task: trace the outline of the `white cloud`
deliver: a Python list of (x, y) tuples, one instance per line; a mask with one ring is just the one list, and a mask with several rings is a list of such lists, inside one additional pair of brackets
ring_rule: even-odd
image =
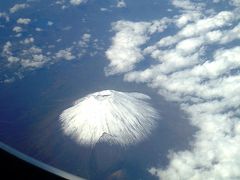
[[(2, 50), (1, 56), (5, 58), (10, 64), (19, 62), (20, 59), (17, 57), (13, 56), (12, 47), (13, 49), (13, 44), (9, 41), (5, 43)], [(9, 83), (14, 81), (7, 81)], [(12, 78), (6, 78), (9, 79), (14, 79)]]
[[(58, 62), (63, 60), (67, 60), (67, 61), (80, 59), (84, 54), (88, 53), (87, 48), (89, 47), (89, 43), (91, 43), (91, 34), (85, 33), (79, 41), (75, 41), (69, 46), (64, 49), (59, 49), (54, 44), (50, 44), (46, 47), (36, 46), (35, 42), (38, 43), (38, 38), (36, 39), (31, 34), (26, 38), (21, 39), (20, 40), (21, 36), (18, 37), (16, 41), (8, 41), (3, 44), (0, 56), (3, 58), (2, 64), (5, 68), (10, 70), (6, 76), (5, 74), (0, 77), (0, 83), (8, 82), (9, 83), (14, 81), (7, 81), (8, 79), (12, 79), (16, 80), (24, 77), (25, 72), (32, 71)], [(20, 29), (14, 27), (14, 31), (19, 32), (23, 30), (20, 26)], [(97, 42), (95, 40), (93, 46), (95, 46)]]
[(23, 70), (31, 70), (38, 69), (42, 67), (49, 62), (51, 58), (46, 55), (45, 54), (42, 49), (38, 47), (33, 44), (34, 40), (33, 38), (28, 38), (23, 41), (25, 45), (32, 44), (30, 48), (26, 48), (22, 50), (21, 55), (20, 53), (19, 58), (21, 59), (19, 62)]
[(192, 1), (188, 0), (171, 0), (173, 5), (177, 8), (179, 8), (183, 10), (193, 10), (197, 11), (201, 10), (204, 6), (204, 4), (202, 3), (193, 3)]
[[(162, 38), (156, 43), (151, 44), (151, 33), (149, 33), (150, 25), (146, 22), (144, 33), (128, 33), (128, 40), (133, 38), (144, 39), (140, 44), (136, 43), (130, 46), (124, 45), (124, 52), (137, 48), (141, 55), (141, 61), (146, 61), (150, 57), (155, 60), (153, 64), (139, 70), (135, 69), (136, 65), (139, 61), (130, 61), (131, 69), (127, 69), (129, 65), (120, 70), (116, 65), (115, 73), (124, 73), (124, 81), (145, 83), (150, 87), (156, 89), (160, 95), (164, 96), (167, 100), (177, 102), (182, 110), (188, 114), (190, 122), (199, 129), (194, 136), (195, 138), (191, 145), (191, 149), (177, 152), (172, 151), (169, 154), (169, 164), (166, 168), (153, 167), (148, 170), (161, 179), (167, 179), (171, 180), (180, 179), (240, 179), (240, 146), (238, 142), (240, 141), (240, 120), (239, 116), (240, 98), (239, 94), (240, 84), (240, 46), (236, 43), (229, 43), (239, 39), (239, 15), (237, 10), (227, 11), (221, 11), (214, 14), (204, 14), (193, 19), (186, 17), (186, 10), (196, 10), (195, 5), (188, 4), (193, 2), (185, 1), (181, 5), (179, 1), (175, 1), (175, 6), (185, 10), (182, 15), (173, 17), (178, 32)], [(107, 52), (114, 47), (116, 51), (114, 54), (121, 53), (122, 46), (120, 39), (116, 39), (110, 47)], [(113, 39), (117, 38), (119, 32), (124, 32), (124, 28), (120, 28), (116, 33)], [(126, 65), (129, 56), (119, 61)], [(109, 67), (116, 57), (107, 56), (110, 61)], [(133, 27), (140, 22), (128, 22)], [(138, 58), (137, 54), (132, 53), (133, 58)], [(184, 17), (186, 19), (178, 20), (179, 19)], [(191, 7), (185, 6), (187, 4)]]
[(43, 29), (38, 27), (34, 29), (36, 30), (35, 31), (39, 32), (43, 31)]
[[(63, 60), (67, 60), (67, 61), (80, 59), (84, 54), (88, 53), (87, 48), (89, 47), (89, 43), (91, 43), (91, 34), (85, 33), (79, 41), (74, 42), (69, 46), (64, 49), (60, 49), (53, 44), (48, 44), (48, 46), (43, 47), (35, 45), (38, 43), (38, 37), (36, 40), (33, 35), (28, 35), (28, 37), (21, 39), (21, 35), (14, 41), (8, 41), (3, 44), (0, 56), (3, 58), (2, 64), (4, 68), (9, 69), (9, 73), (5, 74), (0, 77), (0, 83), (9, 83), (14, 81), (7, 81), (12, 79), (16, 80), (24, 77), (25, 72), (32, 71), (58, 62)], [(13, 27), (13, 31), (18, 32), (18, 33), (23, 31), (22, 27), (18, 26)], [(94, 40), (94, 49), (97, 42)]]
[(86, 0), (70, 0), (70, 4), (77, 6), (78, 5), (83, 4), (81, 3), (86, 3), (88, 1)]
[(10, 18), (7, 13), (1, 12), (0, 13), (0, 18), (4, 18), (8, 23), (10, 20)]
[(29, 5), (27, 4), (22, 3), (24, 4), (15, 4), (11, 9), (10, 7), (10, 11), (9, 9), (10, 13), (16, 13), (18, 11), (29, 7)]
[(84, 33), (82, 37), (83, 41), (88, 42), (90, 40), (91, 36), (91, 34), (85, 33), (85, 35)]
[(208, 76), (212, 77), (212, 76), (216, 77), (217, 76), (222, 75), (227, 72), (228, 72), (232, 69), (236, 68), (240, 68), (240, 63), (239, 59), (240, 51), (240, 47), (239, 46), (229, 49), (222, 49), (215, 52), (214, 56), (214, 60), (210, 62), (207, 61), (203, 64), (205, 69), (207, 72)]
[[(224, 11), (222, 11), (217, 14), (211, 17), (204, 18), (197, 20), (193, 23), (190, 23), (183, 27), (178, 33), (173, 36), (168, 36), (163, 38), (158, 42), (158, 46), (163, 47), (164, 47), (176, 44), (176, 43), (185, 38), (193, 37), (194, 36), (198, 36), (204, 34), (221, 27), (230, 26), (234, 21), (238, 20), (239, 17), (236, 16), (234, 12)], [(179, 26), (178, 21), (177, 24), (180, 28), (183, 26)], [(180, 18), (181, 20), (181, 15)]]
[(78, 43), (80, 47), (84, 48), (88, 47), (89, 42), (91, 37), (91, 34), (86, 33), (84, 34), (83, 34), (81, 39)]
[(143, 44), (148, 40), (146, 32), (147, 28), (151, 24), (145, 22), (133, 23), (125, 21), (120, 21), (114, 24), (113, 25), (113, 29), (118, 32), (117, 33), (115, 37), (112, 39), (113, 45), (107, 50), (106, 55), (107, 57), (110, 61), (111, 62), (108, 69), (106, 69), (107, 73), (110, 74), (122, 72), (126, 72), (134, 68), (134, 66), (137, 62), (141, 61), (143, 57), (139, 48), (142, 44)]
[(106, 12), (107, 11), (111, 11), (108, 9), (103, 7), (99, 9), (101, 10), (100, 11)]
[(12, 55), (12, 43), (9, 41), (5, 43), (3, 47), (2, 54), (4, 56)]
[(11, 64), (12, 63), (16, 63), (20, 61), (21, 60), (17, 57), (12, 56), (8, 56), (7, 59), (7, 61)]
[(230, 3), (235, 6), (240, 7), (240, 0), (230, 0)]
[(25, 39), (21, 41), (20, 42), (20, 43), (25, 44), (30, 44), (35, 42), (33, 41), (35, 41), (33, 37), (30, 37)]
[(31, 21), (31, 19), (27, 18), (19, 18), (17, 21), (18, 24), (25, 24), (26, 25), (30, 23)]
[(176, 25), (180, 28), (181, 28), (190, 22), (193, 22), (198, 20), (202, 17), (202, 13), (200, 12), (187, 12), (180, 15), (181, 16), (176, 16)]
[[(2, 55), (8, 63), (9, 68), (11, 65), (18, 64), (21, 68), (28, 69), (34, 69), (42, 67), (45, 64), (49, 61), (49, 58), (43, 54), (42, 49), (39, 48), (33, 45), (30, 48), (24, 49), (21, 51), (20, 50), (20, 54), (16, 55), (13, 52), (15, 48), (15, 47), (10, 41), (6, 42), (3, 48), (1, 56)], [(34, 38), (28, 38), (20, 42), (21, 43), (24, 45), (29, 44), (34, 42)], [(11, 79), (14, 77), (8, 77)]]
[(176, 50), (179, 51), (184, 54), (189, 54), (195, 52), (203, 43), (203, 41), (201, 39), (197, 38), (190, 38), (179, 42), (176, 46)]
[(218, 30), (214, 31), (211, 31), (207, 33), (206, 34), (205, 38), (207, 38), (205, 40), (209, 42), (215, 42), (220, 41), (223, 36), (223, 35), (222, 31)]
[(110, 62), (109, 67), (105, 69), (107, 74), (115, 74), (129, 71), (133, 69), (136, 63), (140, 62), (143, 58), (143, 55), (140, 49), (140, 46), (147, 42), (149, 34), (156, 32), (162, 32), (166, 28), (166, 24), (169, 23), (167, 19), (161, 19), (163, 20), (148, 22), (139, 22), (135, 23), (128, 21), (118, 21), (112, 25), (113, 30), (117, 32), (115, 36), (112, 39), (112, 46), (106, 51), (106, 55)]
[(240, 23), (233, 28), (229, 30), (225, 31), (223, 31), (222, 40), (221, 38), (221, 43), (227, 43), (235, 40), (240, 39)]
[(204, 33), (213, 29), (222, 27), (226, 25), (230, 25), (230, 24), (235, 18), (233, 13), (228, 11), (221, 11), (216, 15), (212, 17), (203, 19), (196, 22), (197, 23), (187, 25), (186, 27), (179, 32), (179, 35), (184, 37), (188, 37), (198, 35), (201, 33)]
[(48, 26), (52, 26), (54, 23), (51, 21), (49, 21), (47, 22)]
[(119, 8), (123, 8), (127, 6), (124, 0), (117, 0), (117, 7)]
[(32, 55), (31, 59), (21, 59), (21, 64), (23, 68), (31, 68), (29, 69), (33, 68), (35, 69), (38, 68), (43, 67), (44, 63), (45, 65), (46, 63), (49, 59), (45, 56), (42, 54), (36, 54)]
[(19, 26), (15, 26), (12, 30), (17, 33), (19, 33), (23, 31), (22, 27)]
[(13, 83), (15, 80), (15, 78), (7, 78), (2, 81), (4, 83)]
[(67, 49), (59, 50), (55, 55), (55, 56), (57, 59), (72, 60), (76, 57), (72, 54), (71, 50), (72, 52), (72, 49), (70, 48), (65, 48)]

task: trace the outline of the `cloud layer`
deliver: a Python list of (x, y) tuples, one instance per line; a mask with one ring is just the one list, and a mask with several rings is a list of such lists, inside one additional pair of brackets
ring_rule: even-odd
[[(109, 61), (110, 74), (115, 74), (124, 73), (124, 81), (145, 83), (150, 87), (156, 89), (160, 95), (164, 96), (169, 101), (177, 102), (181, 108), (189, 115), (189, 121), (200, 130), (195, 135), (195, 139), (191, 144), (191, 150), (169, 153), (169, 164), (166, 168), (154, 167), (150, 168), (150, 172), (162, 179), (167, 179), (171, 180), (180, 179), (240, 179), (240, 147), (239, 143), (240, 139), (240, 120), (239, 116), (240, 98), (239, 94), (240, 84), (240, 58), (239, 34), (240, 30), (239, 21), (239, 5), (238, 1), (229, 1), (228, 7), (232, 10), (227, 9), (221, 10), (207, 9), (209, 5), (204, 1), (197, 3), (187, 0), (180, 1), (176, 0), (172, 0), (172, 4), (174, 8), (178, 9), (179, 14), (169, 18), (165, 28), (176, 28), (175, 32), (162, 34), (157, 31), (149, 32), (152, 23), (147, 21), (139, 22), (119, 21), (113, 24), (113, 29), (116, 33), (112, 40), (112, 44), (106, 52), (107, 57)], [(137, 68), (140, 61), (145, 62), (151, 59), (155, 62), (139, 69)], [(150, 41), (154, 34), (161, 36), (157, 42)], [(218, 3), (221, 1), (215, 1), (214, 3)]]

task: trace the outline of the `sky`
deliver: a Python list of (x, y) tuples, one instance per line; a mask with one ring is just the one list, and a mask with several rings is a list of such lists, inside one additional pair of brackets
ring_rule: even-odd
[[(240, 42), (240, 0), (171, 0), (167, 1), (155, 0), (146, 2), (142, 1), (119, 0), (114, 1), (70, 0), (49, 1), (48, 9), (37, 0), (26, 1), (6, 2), (0, 9), (0, 44), (1, 58), (0, 81), (2, 86), (19, 81), (30, 75), (29, 72), (35, 72), (43, 68), (50, 68), (63, 61), (71, 62), (80, 61), (87, 55), (98, 59), (101, 53), (101, 59), (107, 65), (102, 69), (106, 77), (119, 76), (126, 82), (143, 84), (151, 88), (168, 101), (178, 104), (179, 108), (188, 115), (189, 122), (198, 129), (190, 143), (191, 149), (175, 152), (170, 150), (168, 156), (169, 162), (167, 167), (154, 166), (148, 169), (150, 173), (161, 179), (240, 179), (240, 112), (239, 108), (240, 104), (239, 90), (240, 86)], [(40, 9), (35, 14), (30, 12), (36, 7)], [(73, 17), (78, 12), (78, 18)]]

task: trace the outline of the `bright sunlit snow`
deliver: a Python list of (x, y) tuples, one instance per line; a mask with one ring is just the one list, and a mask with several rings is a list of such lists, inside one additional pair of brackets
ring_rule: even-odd
[(130, 144), (134, 144), (142, 140), (148, 136), (154, 128), (156, 124), (156, 120), (159, 116), (157, 112), (149, 103), (150, 97), (146, 95), (139, 93), (132, 93), (120, 92), (112, 90), (105, 90), (103, 91), (94, 93), (80, 99), (75, 102), (73, 106), (63, 111), (60, 117), (61, 122), (63, 130), (65, 134), (69, 135), (75, 139), (78, 143), (85, 145), (93, 145), (106, 133), (113, 137), (118, 142), (114, 141), (114, 142), (126, 146)]

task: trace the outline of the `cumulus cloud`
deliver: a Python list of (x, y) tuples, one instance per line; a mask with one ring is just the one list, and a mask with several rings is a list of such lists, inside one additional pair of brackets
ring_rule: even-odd
[(229, 30), (225, 31), (223, 31), (221, 38), (221, 43), (226, 43), (236, 40), (240, 39), (240, 23), (233, 28)]
[(149, 40), (148, 35), (156, 32), (162, 32), (166, 28), (166, 24), (169, 23), (168, 19), (162, 19), (162, 20), (150, 22), (139, 22), (135, 23), (128, 21), (118, 21), (112, 25), (114, 31), (117, 31), (116, 35), (112, 39), (112, 46), (106, 51), (106, 55), (110, 63), (109, 67), (105, 69), (106, 73), (110, 75), (129, 71), (133, 69), (135, 64), (141, 61), (143, 57), (140, 47), (145, 43)]
[(172, 0), (172, 4), (177, 8), (179, 8), (183, 10), (197, 10), (197, 11), (202, 9), (204, 7), (204, 3), (194, 3), (190, 0)]
[(5, 56), (12, 55), (12, 43), (9, 41), (7, 41), (4, 45), (3, 47), (2, 54), (3, 55)]
[[(191, 144), (191, 149), (177, 152), (169, 151), (169, 164), (165, 167), (153, 167), (148, 170), (161, 179), (167, 179), (171, 180), (178, 179), (240, 179), (240, 166), (239, 162), (240, 156), (240, 148), (239, 144), (240, 136), (240, 123), (239, 114), (240, 98), (239, 93), (240, 83), (240, 46), (236, 43), (239, 38), (239, 13), (238, 9), (234, 9), (227, 11), (212, 11), (210, 13), (202, 9), (205, 5), (201, 3), (197, 4), (191, 1), (181, 1), (173, 0), (172, 2), (175, 7), (180, 9), (181, 14), (174, 17), (172, 23), (167, 25), (171, 27), (173, 26), (178, 30), (169, 35), (161, 37), (157, 43), (151, 43), (152, 33), (147, 33), (149, 30), (148, 22), (140, 22), (145, 24), (144, 33), (137, 33), (139, 39), (144, 39), (140, 45), (136, 43), (131, 46), (125, 46), (126, 51), (137, 48), (141, 55), (141, 61), (147, 61), (150, 57), (155, 60), (153, 64), (147, 65), (140, 70), (135, 68), (140, 61), (130, 61), (131, 69), (126, 68), (122, 70), (116, 67), (114, 73), (124, 73), (124, 80), (130, 82), (138, 82), (145, 83), (150, 87), (156, 89), (158, 93), (170, 101), (177, 102), (182, 110), (186, 112), (189, 116), (189, 121), (200, 130), (195, 134), (195, 139)], [(121, 52), (121, 44), (114, 41), (107, 52), (113, 47)], [(196, 14), (195, 18), (188, 17), (189, 11), (194, 11)], [(124, 27), (117, 31), (113, 39), (117, 38), (119, 32), (123, 32)], [(130, 33), (128, 39), (137, 37), (134, 33)], [(110, 64), (114, 61), (114, 57), (108, 56)], [(126, 65), (128, 60), (128, 56), (121, 61)], [(131, 22), (133, 27), (139, 22)], [(155, 30), (152, 34), (159, 33)], [(197, 14), (201, 11), (202, 15)], [(135, 58), (139, 58), (136, 54)]]
[(176, 50), (182, 52), (180, 53), (189, 54), (195, 52), (198, 48), (199, 50), (199, 46), (200, 48), (202, 44), (203, 43), (201, 39), (199, 38), (190, 38), (186, 39), (182, 41), (179, 42), (176, 46)]
[(17, 21), (18, 24), (25, 24), (26, 25), (30, 23), (31, 21), (31, 19), (27, 18), (19, 18)]
[[(15, 46), (9, 41), (5, 43), (5, 44), (3, 47), (2, 53), (1, 55), (7, 60), (9, 68), (11, 65), (15, 65), (17, 64), (20, 69), (34, 69), (42, 67), (45, 64), (49, 61), (49, 58), (43, 54), (42, 49), (39, 48), (35, 46), (34, 45), (29, 48), (27, 48), (23, 50), (17, 56), (12, 52), (15, 50)], [(34, 38), (27, 38), (19, 43), (25, 45), (30, 44), (34, 42)], [(13, 79), (13, 77), (9, 78), (12, 79)]]
[[(23, 70), (24, 69), (32, 70), (37, 69), (42, 67), (46, 64), (47, 64), (50, 59), (47, 55), (46, 56), (42, 49), (34, 45), (33, 45), (29, 47), (31, 48), (27, 48), (22, 51), (20, 55), (21, 57), (20, 64)], [(26, 45), (34, 42), (34, 39), (30, 38), (24, 40), (24, 43), (26, 43)]]
[(106, 90), (90, 94), (76, 101), (73, 106), (63, 111), (60, 116), (63, 132), (75, 139), (79, 143), (83, 145), (91, 146), (95, 145), (102, 136), (106, 134), (115, 139), (115, 141), (109, 141), (106, 143), (117, 143), (123, 146), (126, 146), (140, 142), (148, 136), (155, 127), (157, 118), (160, 118), (157, 112), (149, 103), (150, 97), (143, 94), (134, 92), (134, 93), (121, 92), (112, 90)]
[(104, 12), (109, 11), (111, 10), (108, 9), (103, 7), (99, 9), (101, 10), (100, 11)]
[[(195, 21), (197, 22), (190, 23), (185, 26), (176, 34), (172, 36), (168, 36), (163, 38), (158, 42), (158, 46), (163, 47), (164, 47), (176, 44), (178, 42), (183, 39), (195, 36), (197, 36), (201, 35), (205, 33), (210, 33), (210, 31), (212, 31), (216, 29), (221, 28), (225, 26), (229, 26), (235, 21), (239, 19), (238, 17), (236, 18), (234, 13), (232, 12), (226, 11), (222, 11), (217, 14), (212, 16), (212, 17), (203, 18), (198, 20)], [(178, 26), (178, 21), (177, 24)]]
[(30, 37), (25, 39), (21, 41), (20, 42), (20, 43), (25, 44), (30, 44), (34, 42), (35, 41), (33, 37)]
[(127, 6), (124, 0), (118, 0), (117, 3), (117, 7), (119, 8), (123, 8)]
[(135, 63), (141, 61), (143, 57), (139, 48), (139, 46), (140, 46), (145, 43), (148, 39), (146, 35), (146, 30), (149, 25), (148, 23), (134, 23), (122, 21), (120, 21), (113, 25), (114, 26), (114, 30), (118, 32), (114, 38), (113, 39), (112, 38), (113, 44), (108, 50), (106, 53), (107, 58), (112, 61), (111, 62), (108, 69), (106, 69), (107, 73), (110, 74), (128, 71), (132, 69), (133, 69)]
[(87, 0), (70, 0), (70, 4), (71, 4), (76, 6), (81, 4), (87, 2)]
[(52, 21), (48, 21), (47, 24), (48, 26), (52, 26), (54, 23)]
[(65, 48), (67, 49), (60, 50), (56, 53), (55, 57), (58, 59), (71, 60), (75, 58), (75, 57), (72, 53), (71, 51), (73, 50), (70, 48)]
[(176, 17), (176, 25), (181, 28), (182, 27), (189, 23), (189, 22), (193, 22), (196, 21), (202, 17), (202, 14), (199, 12), (187, 12), (185, 13), (180, 15)]
[(231, 4), (237, 7), (240, 7), (240, 1), (238, 0), (230, 0), (230, 4)]
[(17, 12), (18, 11), (29, 7), (29, 5), (25, 3), (21, 3), (23, 4), (16, 4), (11, 8), (9, 10), (11, 14), (12, 12), (12, 14)]
[(47, 62), (48, 58), (42, 54), (33, 54), (31, 58), (29, 59), (21, 59), (21, 64), (23, 68), (31, 68), (29, 69), (33, 68), (36, 69), (34, 68), (39, 68), (41, 67)]
[(10, 21), (10, 18), (8, 14), (4, 12), (0, 12), (0, 18), (4, 18), (7, 22)]
[(84, 34), (83, 34), (81, 39), (78, 43), (80, 47), (84, 48), (88, 47), (89, 42), (91, 38), (91, 34), (87, 33), (86, 33)]
[[(20, 39), (21, 37), (19, 36), (17, 41), (8, 41), (3, 44), (0, 56), (3, 58), (2, 64), (5, 68), (9, 70), (9, 73), (1, 74), (0, 79), (0, 83), (5, 82), (3, 83), (9, 82), (7, 83), (13, 82), (12, 80), (22, 79), (26, 72), (35, 70), (46, 66), (52, 64), (54, 64), (60, 61), (65, 60), (69, 61), (74, 60), (78, 60), (87, 53), (87, 49), (92, 42), (91, 38), (93, 37), (88, 33), (84, 33), (79, 41), (75, 41), (65, 48), (58, 48), (53, 44), (49, 44), (48, 47), (37, 46), (38, 42), (38, 38), (36, 38), (32, 35), (28, 35), (28, 37)], [(22, 27), (17, 26), (12, 29), (17, 33), (19, 33), (23, 31)], [(94, 40), (93, 48), (97, 48), (98, 42)]]
[(17, 33), (19, 33), (23, 31), (22, 27), (19, 26), (15, 26), (12, 30)]
[(214, 29), (217, 28), (219, 28), (228, 24), (229, 25), (235, 19), (233, 13), (228, 11), (221, 11), (221, 12), (214, 16), (209, 18), (205, 18), (198, 21), (196, 23), (187, 25), (184, 29), (182, 29), (179, 33), (180, 36), (188, 37), (190, 36), (199, 35), (200, 33), (204, 33)]

